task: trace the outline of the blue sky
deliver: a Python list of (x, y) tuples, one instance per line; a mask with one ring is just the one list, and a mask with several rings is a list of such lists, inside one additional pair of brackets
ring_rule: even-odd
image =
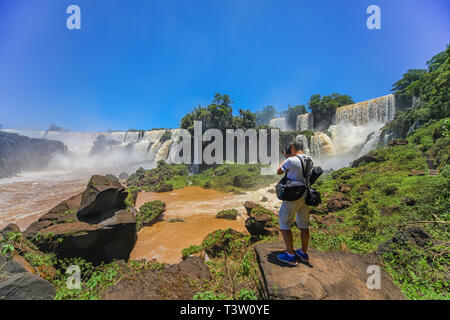
[[(408, 68), (424, 68), (427, 60), (444, 49), (450, 41), (450, 3), (446, 0), (364, 0), (276, 1), (254, 0), (149, 0), (143, 1), (69, 0), (0, 0), (0, 124), (9, 128), (45, 128), (54, 123), (74, 131), (126, 130), (130, 128), (145, 129), (165, 127), (176, 128), (182, 116), (194, 106), (208, 104), (216, 92), (231, 95), (235, 111), (242, 107), (255, 111), (270, 104), (281, 110), (289, 105), (306, 104), (313, 93), (328, 94), (335, 92), (351, 95), (355, 101), (362, 101), (390, 93), (391, 86)], [(71, 3), (81, 7), (81, 30), (67, 30), (66, 25), (66, 9)], [(366, 26), (366, 9), (371, 3), (381, 7), (381, 30), (369, 30)]]

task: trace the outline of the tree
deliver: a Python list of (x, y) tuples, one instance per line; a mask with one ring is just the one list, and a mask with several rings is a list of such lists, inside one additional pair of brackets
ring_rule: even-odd
[(234, 118), (233, 123), (233, 127), (236, 129), (242, 128), (241, 129), (245, 130), (256, 127), (256, 114), (248, 110), (239, 109), (239, 115)]
[(341, 95), (337, 93), (333, 93), (332, 95), (320, 97), (322, 96), (319, 94), (312, 95), (308, 103), (309, 106), (314, 117), (314, 127), (322, 130), (326, 130), (331, 124), (337, 108), (346, 105), (352, 104), (354, 103), (351, 97), (347, 95)]
[(259, 126), (269, 124), (270, 120), (276, 117), (276, 111), (274, 107), (272, 106), (266, 106), (263, 110), (259, 111), (256, 112), (256, 125)]
[(240, 128), (244, 129), (255, 128), (256, 124), (256, 115), (249, 110), (239, 109), (239, 113), (237, 116), (233, 116), (233, 111), (231, 103), (234, 103), (228, 95), (221, 95), (220, 93), (216, 93), (211, 104), (206, 107), (199, 106), (187, 114), (183, 117), (180, 124), (181, 128), (186, 129), (193, 133), (194, 125), (194, 121), (202, 121), (202, 128), (203, 132), (211, 128), (218, 129), (223, 132), (227, 129)]

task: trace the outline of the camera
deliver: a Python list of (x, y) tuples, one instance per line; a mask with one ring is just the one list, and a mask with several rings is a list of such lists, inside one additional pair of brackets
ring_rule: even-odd
[(286, 153), (287, 156), (290, 156), (291, 154), (291, 146), (286, 147), (288, 148), (283, 149), (283, 152)]

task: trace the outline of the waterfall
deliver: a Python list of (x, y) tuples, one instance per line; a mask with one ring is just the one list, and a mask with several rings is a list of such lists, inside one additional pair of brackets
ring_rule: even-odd
[(282, 131), (287, 131), (287, 127), (286, 120), (285, 118), (273, 118), (275, 119), (271, 119), (269, 123), (269, 126), (277, 128), (281, 130)]
[(297, 116), (296, 125), (296, 130), (299, 131), (309, 130), (313, 130), (313, 117), (311, 113), (308, 113), (300, 115)]
[(395, 96), (391, 94), (385, 96), (337, 108), (336, 113), (333, 120), (333, 124), (350, 123), (357, 126), (367, 124), (368, 122), (375, 121), (383, 123), (393, 120), (396, 108), (395, 105)]

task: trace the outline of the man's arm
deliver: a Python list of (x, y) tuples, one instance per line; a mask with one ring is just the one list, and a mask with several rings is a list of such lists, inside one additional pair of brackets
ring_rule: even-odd
[(278, 167), (277, 170), (277, 174), (280, 175), (284, 174), (287, 169), (288, 171), (289, 167), (289, 158), (288, 158), (282, 162)]
[(284, 173), (284, 172), (282, 168), (282, 166), (286, 160), (284, 161), (278, 166), (277, 170), (277, 174), (280, 175)]

